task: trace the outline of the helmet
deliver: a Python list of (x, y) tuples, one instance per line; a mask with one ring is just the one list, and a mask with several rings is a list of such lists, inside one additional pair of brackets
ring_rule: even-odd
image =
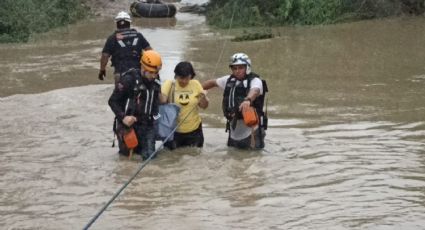
[(161, 57), (159, 53), (153, 50), (146, 50), (148, 51), (144, 51), (142, 56), (140, 62), (144, 70), (150, 71), (153, 72), (159, 72), (162, 66), (162, 62)]
[(246, 65), (246, 72), (248, 75), (251, 71), (251, 61), (247, 54), (243, 53), (235, 53), (235, 54), (231, 56), (229, 67), (233, 66), (234, 65)]
[(119, 12), (115, 18), (115, 22), (117, 22), (123, 20), (129, 22), (131, 22), (131, 18), (129, 14), (123, 11), (122, 11), (120, 12)]

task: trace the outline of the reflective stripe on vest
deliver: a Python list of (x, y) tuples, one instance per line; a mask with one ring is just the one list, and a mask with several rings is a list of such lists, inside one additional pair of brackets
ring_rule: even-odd
[[(118, 41), (118, 42), (121, 47), (124, 48), (126, 47), (125, 43), (121, 40)], [(138, 38), (135, 38), (133, 41), (132, 46), (136, 46), (138, 42)]]
[(126, 47), (125, 43), (121, 40), (118, 41), (119, 45), (123, 48)]
[(131, 45), (136, 46), (138, 42), (138, 38), (137, 37), (133, 40), (133, 44)]

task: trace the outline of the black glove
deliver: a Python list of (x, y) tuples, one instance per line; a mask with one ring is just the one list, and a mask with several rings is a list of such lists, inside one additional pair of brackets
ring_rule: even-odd
[(104, 80), (104, 79), (106, 76), (106, 71), (104, 70), (100, 70), (98, 75), (98, 79), (100, 80)]

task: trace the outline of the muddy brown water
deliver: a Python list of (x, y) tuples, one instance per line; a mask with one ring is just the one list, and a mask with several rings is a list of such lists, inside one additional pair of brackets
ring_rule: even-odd
[[(200, 80), (228, 73), (227, 61), (232, 52), (243, 51), (250, 55), (254, 70), (269, 82), (268, 113), (271, 119), (263, 151), (241, 151), (226, 147), (226, 135), (220, 111), (220, 90), (210, 90), (210, 107), (203, 112), (205, 143), (204, 149), (185, 148), (174, 151), (161, 151), (158, 157), (150, 163), (93, 225), (91, 229), (422, 229), (425, 224), (425, 45), (424, 18), (402, 18), (313, 27), (286, 27), (273, 30), (279, 37), (251, 42), (230, 42), (227, 31), (214, 31), (206, 26), (203, 17), (189, 14), (177, 14), (176, 20), (135, 20), (135, 24), (164, 58), (163, 80), (172, 78), (174, 65), (182, 59), (194, 62)], [(140, 165), (139, 159), (130, 161), (117, 155), (115, 149), (110, 147), (112, 140), (111, 124), (113, 116), (106, 102), (112, 90), (111, 80), (112, 70), (108, 69), (108, 80), (102, 83), (97, 80), (98, 57), (106, 37), (114, 29), (110, 17), (88, 21), (44, 35), (25, 45), (0, 45), (0, 118), (0, 224), (2, 229), (82, 229), (96, 213), (129, 178)]]

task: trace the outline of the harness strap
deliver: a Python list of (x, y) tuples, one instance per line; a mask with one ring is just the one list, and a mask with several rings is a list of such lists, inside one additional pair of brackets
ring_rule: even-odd
[(127, 47), (126, 46), (125, 43), (121, 40), (118, 40), (118, 44), (123, 48)]
[(132, 46), (136, 46), (138, 42), (138, 38), (135, 38), (133, 41), (133, 42)]

